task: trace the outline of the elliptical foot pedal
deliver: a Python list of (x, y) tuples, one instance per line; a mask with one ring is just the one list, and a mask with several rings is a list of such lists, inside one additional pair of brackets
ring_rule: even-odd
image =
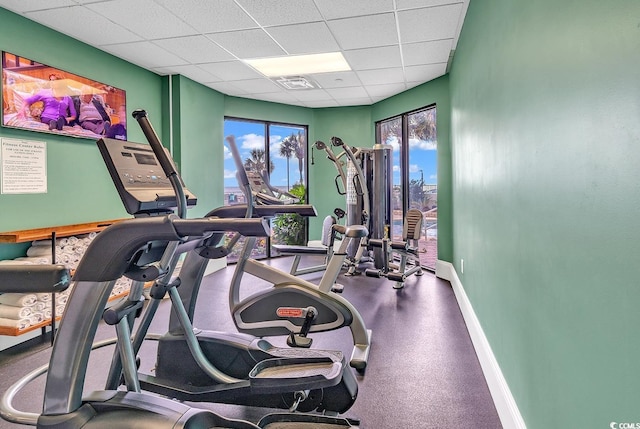
[(264, 360), (255, 365), (249, 374), (251, 385), (251, 391), (257, 394), (266, 393), (272, 393), (276, 391), (283, 391), (283, 385), (288, 386), (287, 391), (321, 389), (337, 385), (342, 378), (343, 368), (342, 363), (334, 361), (327, 357), (319, 357), (317, 358), (276, 358)]
[(352, 428), (354, 429), (359, 428), (360, 420), (332, 416), (297, 413), (293, 414), (281, 413), (273, 413), (265, 416), (258, 422), (258, 426), (263, 429), (278, 429), (301, 428), (317, 428), (319, 427), (329, 429)]
[(333, 283), (335, 284), (331, 287), (331, 291), (337, 293), (342, 293), (344, 289), (344, 285), (337, 283)]

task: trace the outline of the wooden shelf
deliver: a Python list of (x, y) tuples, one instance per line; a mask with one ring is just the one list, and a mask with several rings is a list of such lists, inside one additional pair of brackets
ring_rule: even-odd
[[(11, 336), (18, 336), (32, 331), (38, 329), (51, 325), (51, 319), (47, 319), (37, 324), (33, 325), (21, 330), (15, 327), (0, 326), (0, 335)], [(59, 321), (61, 318), (61, 316), (56, 317), (56, 321)]]
[(0, 233), (0, 243), (18, 243), (46, 239), (50, 239), (53, 232), (55, 232), (57, 237), (65, 237), (75, 235), (80, 235), (100, 231), (111, 225), (125, 219), (118, 219), (114, 220), (110, 220), (86, 223), (79, 224), (58, 226), (42, 228), (30, 229), (6, 232)]
[[(28, 327), (24, 329), (20, 329), (13, 327), (0, 326), (0, 335), (11, 336), (17, 336), (51, 325), (51, 319), (46, 319), (39, 323)], [(110, 302), (122, 298), (126, 297), (129, 291), (125, 291), (125, 292), (118, 294), (110, 296), (108, 300)], [(148, 282), (145, 284), (145, 288), (150, 288), (153, 284), (153, 282)], [(56, 318), (56, 322), (61, 320), (62, 315), (58, 315)]]

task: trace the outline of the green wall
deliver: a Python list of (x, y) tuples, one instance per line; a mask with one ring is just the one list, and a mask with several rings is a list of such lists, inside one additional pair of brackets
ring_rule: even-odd
[[(488, 0), (481, 2), (471, 1), (450, 76), (453, 177), (454, 258), (456, 269), (528, 428), (534, 429), (563, 428), (608, 428), (611, 422), (640, 422), (638, 401), (640, 341), (638, 335), (639, 297), (637, 258), (640, 253), (640, 230), (637, 219), (640, 207), (640, 78), (640, 3), (636, 0), (595, 1), (513, 0)], [(460, 260), (464, 258), (464, 274), (460, 268)]]
[[(0, 137), (43, 141), (47, 143), (48, 194), (20, 195), (0, 195), (0, 231), (5, 231), (79, 223), (127, 217), (93, 140), (58, 136), (49, 134), (0, 128)], [(129, 113), (135, 108), (145, 108), (152, 116), (157, 129), (161, 129), (162, 80), (159, 76), (101, 51), (0, 8), (0, 49), (79, 75), (112, 85), (125, 90), (127, 94), (127, 105)], [(22, 251), (21, 246), (0, 245), (0, 258), (16, 257), (15, 250)], [(128, 127), (129, 139), (133, 141), (145, 141), (143, 135), (131, 120)]]
[(173, 154), (176, 161), (180, 166), (180, 171), (184, 181), (190, 191), (198, 197), (198, 204), (188, 212), (188, 217), (200, 217), (215, 208), (223, 205), (223, 180), (220, 172), (223, 171), (223, 138), (224, 96), (216, 91), (181, 76), (172, 76), (173, 108)]
[[(349, 107), (318, 109), (314, 110), (314, 120), (313, 139), (310, 138), (310, 145), (319, 140), (330, 145), (330, 139), (335, 136), (340, 137), (344, 142), (353, 147), (372, 147), (374, 143), (374, 137), (372, 133), (371, 112), (371, 106)], [(332, 215), (335, 208), (346, 209), (346, 197), (338, 194), (335, 183), (335, 178), (338, 173), (333, 163), (327, 159), (324, 151), (314, 150), (314, 165), (310, 165), (310, 200), (315, 206), (319, 216), (310, 225), (310, 239), (321, 239), (322, 221), (327, 215)]]

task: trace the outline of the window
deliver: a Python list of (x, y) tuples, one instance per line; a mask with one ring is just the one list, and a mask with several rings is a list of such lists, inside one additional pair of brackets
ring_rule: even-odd
[(411, 208), (416, 208), (423, 212), (423, 221), (420, 245), (420, 262), (426, 268), (434, 270), (437, 257), (437, 153), (436, 106), (428, 107), (376, 122), (376, 142), (393, 146), (392, 232), (391, 233), (393, 240), (402, 238), (403, 222), (406, 211)]
[[(290, 193), (304, 203), (307, 199), (307, 127), (302, 125), (282, 124), (263, 121), (256, 121), (234, 118), (225, 118), (224, 129), (225, 136), (233, 135), (245, 167), (249, 171), (261, 173), (271, 186), (282, 192)], [(270, 242), (281, 244), (307, 244), (307, 220), (297, 215), (287, 214), (271, 219), (271, 240), (258, 239), (252, 257), (263, 258), (271, 256)], [(236, 167), (228, 147), (225, 146), (224, 173), (224, 204), (229, 205), (246, 203), (245, 198), (237, 182), (236, 175)], [(228, 261), (233, 262), (235, 258), (229, 254)], [(235, 252), (240, 249), (242, 245), (236, 245)]]

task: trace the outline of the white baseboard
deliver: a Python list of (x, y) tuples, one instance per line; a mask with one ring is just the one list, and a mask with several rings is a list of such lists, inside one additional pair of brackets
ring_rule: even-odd
[(228, 258), (224, 257), (223, 258), (213, 259), (210, 260), (205, 271), (204, 276), (205, 276), (212, 273), (224, 268), (227, 266), (227, 259)]
[(502, 424), (505, 429), (526, 429), (526, 426), (490, 346), (454, 267), (451, 263), (438, 260), (436, 264), (436, 276), (450, 282), (466, 324), (493, 399)]

